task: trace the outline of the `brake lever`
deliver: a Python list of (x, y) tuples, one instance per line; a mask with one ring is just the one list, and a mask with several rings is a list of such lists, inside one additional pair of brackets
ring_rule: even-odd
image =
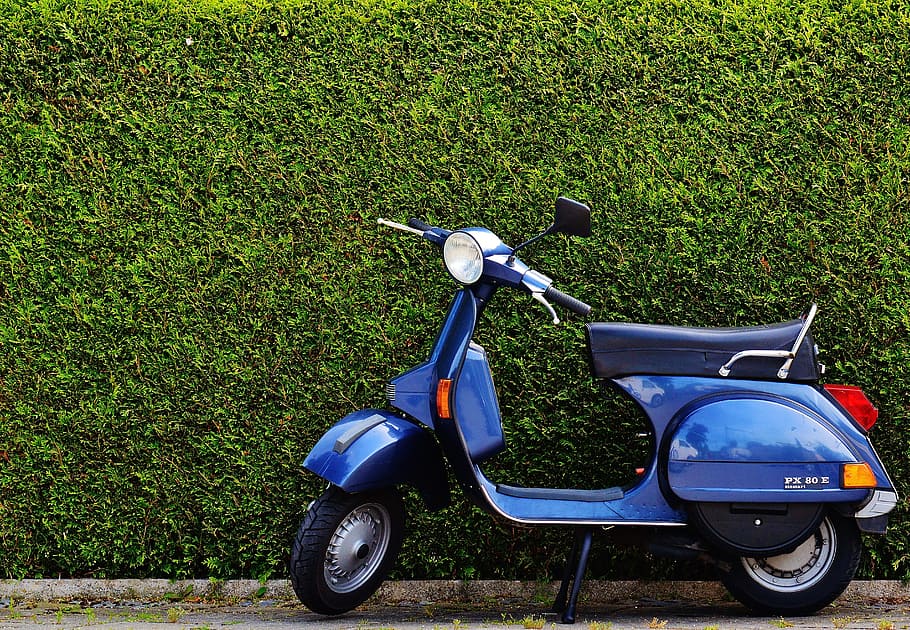
[(531, 297), (536, 301), (543, 305), (547, 310), (552, 317), (553, 318), (552, 323), (555, 325), (559, 325), (561, 322), (551, 304), (544, 298), (542, 293), (535, 292), (531, 292)]

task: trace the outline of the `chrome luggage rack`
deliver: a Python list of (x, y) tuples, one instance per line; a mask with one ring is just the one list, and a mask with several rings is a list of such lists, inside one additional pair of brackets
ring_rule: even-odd
[(812, 303), (801, 329), (791, 350), (744, 350), (733, 355), (728, 362), (719, 369), (719, 374), (724, 377), (730, 375), (733, 364), (742, 359), (751, 357), (772, 358), (779, 358), (786, 359), (777, 373), (778, 378), (787, 380), (793, 362), (817, 312), (817, 303)]

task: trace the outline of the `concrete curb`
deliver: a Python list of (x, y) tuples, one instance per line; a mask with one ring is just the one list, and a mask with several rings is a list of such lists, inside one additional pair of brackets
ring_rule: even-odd
[[(0, 601), (62, 601), (71, 602), (108, 601), (131, 602), (176, 601), (190, 598), (217, 601), (270, 600), (297, 601), (288, 580), (270, 580), (264, 583), (254, 580), (230, 580), (226, 581), (202, 580), (126, 579), (104, 580), (95, 579), (51, 580), (0, 580)], [(432, 580), (428, 581), (393, 581), (385, 582), (373, 599), (373, 603), (434, 602), (479, 602), (508, 599), (524, 600), (553, 599), (559, 583), (494, 580), (463, 581), (459, 580)], [(589, 580), (584, 583), (582, 599), (590, 603), (604, 603), (641, 600), (717, 602), (730, 599), (719, 582), (698, 581), (666, 582)], [(853, 581), (842, 597), (868, 601), (910, 602), (910, 586), (897, 581)]]

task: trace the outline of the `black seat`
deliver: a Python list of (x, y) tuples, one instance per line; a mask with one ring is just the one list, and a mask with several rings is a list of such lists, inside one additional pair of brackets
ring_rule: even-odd
[[(593, 374), (601, 378), (615, 378), (631, 375), (682, 375), (719, 377), (719, 369), (739, 352), (749, 350), (790, 350), (795, 343), (804, 324), (802, 318), (772, 325), (736, 328), (698, 328), (622, 323), (593, 323), (586, 326)], [(734, 363), (728, 378), (778, 380), (777, 372), (784, 363), (784, 358), (746, 357)], [(791, 367), (788, 381), (817, 381), (820, 375), (814, 345), (810, 334), (806, 334)]]

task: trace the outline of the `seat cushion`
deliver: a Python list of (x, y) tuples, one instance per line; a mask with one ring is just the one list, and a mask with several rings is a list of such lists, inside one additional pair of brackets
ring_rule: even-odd
[[(719, 369), (739, 352), (747, 350), (791, 350), (803, 326), (803, 320), (797, 319), (789, 322), (771, 325), (737, 328), (695, 328), (623, 323), (591, 323), (586, 326), (593, 375), (602, 378), (615, 378), (635, 374), (708, 376), (719, 377)], [(785, 359), (779, 358), (747, 357), (735, 362), (727, 378), (773, 380), (779, 380), (777, 374)], [(796, 381), (818, 381), (819, 372), (814, 343), (807, 333), (798, 351), (787, 380)]]

